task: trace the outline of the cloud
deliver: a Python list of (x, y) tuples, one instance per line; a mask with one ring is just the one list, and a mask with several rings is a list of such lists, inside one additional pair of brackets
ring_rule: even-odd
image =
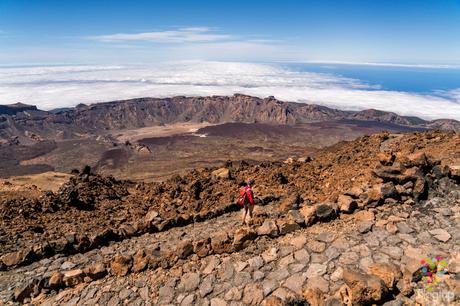
[(143, 41), (161, 43), (179, 43), (202, 42), (211, 42), (228, 40), (234, 38), (232, 35), (218, 33), (214, 30), (208, 27), (186, 27), (184, 28), (180, 28), (176, 30), (171, 30), (136, 33), (121, 33), (106, 35), (90, 36), (89, 39), (101, 42), (115, 42), (138, 41)]
[(35, 104), (44, 109), (50, 109), (58, 107), (73, 106), (79, 103), (93, 103), (139, 97), (165, 97), (177, 95), (230, 95), (236, 93), (242, 93), (262, 97), (272, 95), (282, 100), (288, 101), (314, 103), (346, 110), (359, 110), (371, 108), (395, 112), (404, 115), (413, 115), (428, 119), (449, 118), (460, 120), (460, 89), (422, 94), (398, 91), (384, 90), (379, 86), (370, 85), (363, 81), (326, 73), (318, 73), (292, 70), (279, 65), (233, 62), (184, 61), (157, 64), (153, 66), (106, 66), (102, 65), (66, 66), (0, 67), (0, 100), (2, 104), (20, 102)]
[(349, 65), (371, 66), (384, 67), (390, 67), (413, 68), (417, 68), (440, 69), (456, 69), (460, 68), (460, 65), (456, 65), (434, 64), (416, 64), (394, 63), (383, 63), (365, 62), (361, 62), (339, 61), (308, 61), (304, 63), (322, 64), (326, 64)]

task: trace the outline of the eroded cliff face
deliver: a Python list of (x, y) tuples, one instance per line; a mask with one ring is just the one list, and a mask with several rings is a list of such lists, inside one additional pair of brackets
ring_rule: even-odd
[(207, 122), (216, 124), (230, 122), (284, 124), (293, 124), (322, 121), (349, 119), (386, 122), (403, 125), (456, 129), (460, 125), (454, 120), (440, 120), (431, 123), (418, 118), (400, 116), (394, 113), (372, 110), (368, 110), (357, 112), (336, 110), (327, 107), (309, 104), (283, 102), (271, 97), (263, 99), (245, 95), (236, 94), (232, 96), (186, 97), (182, 96), (162, 99), (156, 98), (143, 98), (95, 104), (90, 106), (80, 105), (72, 109), (49, 113), (38, 111), (18, 112), (14, 114), (0, 115), (0, 137), (21, 136), (27, 131), (45, 138), (62, 137), (66, 138), (75, 137), (82, 133), (102, 133), (113, 130), (128, 129), (183, 122)]

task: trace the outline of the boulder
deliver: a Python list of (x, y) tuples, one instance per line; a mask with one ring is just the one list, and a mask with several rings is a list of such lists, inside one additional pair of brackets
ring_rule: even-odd
[(392, 289), (394, 288), (399, 280), (402, 279), (402, 273), (399, 268), (399, 267), (392, 263), (388, 262), (389, 263), (377, 263), (371, 264), (368, 268), (368, 273), (376, 276), (382, 280), (385, 284), (387, 288)]
[(84, 268), (83, 270), (84, 276), (85, 274), (85, 279), (87, 278), (92, 281), (92, 280), (96, 280), (102, 278), (106, 275), (107, 275), (107, 271), (103, 263), (95, 263)]
[(392, 165), (395, 159), (395, 155), (389, 152), (380, 152), (377, 157), (378, 157), (380, 164), (385, 165), (383, 166), (388, 166)]
[(312, 206), (304, 205), (299, 210), (300, 214), (304, 217), (305, 223), (308, 226), (313, 224), (316, 220), (316, 206)]
[(158, 211), (154, 210), (150, 210), (144, 217), (144, 221), (148, 224), (154, 221), (159, 215)]
[(450, 174), (451, 177), (455, 179), (460, 179), (460, 165), (449, 165), (448, 167)]
[(340, 290), (340, 294), (342, 298), (342, 302), (346, 305), (352, 304), (353, 305), (365, 305), (374, 303), (378, 303), (387, 297), (389, 293), (388, 289), (383, 281), (376, 276), (362, 273), (357, 271), (346, 268), (343, 271), (343, 278), (345, 285)]
[(381, 185), (380, 188), (381, 197), (384, 198), (396, 198), (398, 197), (398, 193), (393, 182), (388, 182)]
[(278, 225), (280, 235), (284, 235), (286, 234), (300, 229), (300, 226), (296, 223), (292, 221), (284, 220), (277, 220), (277, 227)]
[(118, 255), (112, 260), (111, 265), (111, 273), (115, 275), (121, 276), (125, 276), (130, 270), (132, 266), (132, 257), (127, 255)]
[(63, 284), (63, 274), (57, 271), (50, 276), (50, 277), (48, 281), (48, 284), (51, 289), (55, 289), (60, 288)]
[(278, 207), (279, 211), (283, 212), (294, 209), (297, 209), (300, 202), (301, 198), (299, 194), (295, 192), (292, 193), (281, 201), (280, 205)]
[(405, 157), (402, 163), (405, 167), (425, 167), (428, 163), (427, 157), (426, 156), (424, 152), (417, 152), (408, 155)]
[(257, 237), (257, 233), (251, 229), (243, 228), (239, 229), (237, 229), (234, 234), (233, 246), (236, 251), (240, 250), (244, 248), (253, 240)]
[(289, 210), (286, 217), (287, 217), (287, 219), (298, 224), (302, 226), (303, 225), (305, 224), (305, 220), (301, 213), (297, 210)]
[(82, 269), (77, 269), (73, 270), (64, 272), (62, 280), (66, 287), (74, 286), (83, 282), (84, 280), (84, 273)]
[(200, 257), (204, 257), (210, 254), (212, 250), (211, 249), (211, 238), (207, 238), (194, 242), (193, 247), (193, 252), (199, 256)]
[(14, 290), (14, 297), (15, 301), (17, 301), (21, 303), (23, 303), (26, 298), (30, 298), (34, 293), (37, 282), (33, 281), (19, 286)]
[(265, 220), (263, 224), (259, 227), (256, 229), (258, 235), (266, 235), (273, 238), (274, 237), (278, 236), (279, 233), (278, 228), (274, 220)]
[(318, 204), (316, 208), (316, 217), (321, 221), (328, 221), (335, 218), (336, 216), (336, 212), (330, 204)]
[(25, 250), (21, 250), (3, 255), (0, 259), (0, 260), (5, 266), (9, 267), (24, 264), (28, 262), (33, 256), (33, 251), (30, 249), (23, 249)]
[(223, 231), (219, 232), (211, 237), (211, 247), (214, 253), (217, 254), (227, 253), (231, 253), (233, 249), (232, 245), (232, 241), (227, 232)]
[(355, 200), (350, 196), (346, 195), (340, 195), (338, 198), (337, 203), (341, 212), (347, 213), (351, 213), (357, 208), (357, 204)]
[(133, 262), (132, 271), (134, 272), (138, 272), (142, 271), (147, 268), (147, 267), (149, 263), (149, 257), (144, 250), (141, 249), (137, 251), (133, 258)]
[(354, 217), (355, 221), (373, 221), (375, 220), (375, 216), (373, 212), (369, 210), (361, 210), (363, 211), (356, 212), (354, 215)]
[(185, 259), (186, 258), (193, 253), (193, 245), (191, 241), (189, 240), (184, 240), (179, 242), (176, 248), (176, 252), (177, 256), (181, 259)]
[(229, 179), (231, 177), (230, 172), (228, 168), (222, 168), (212, 171), (211, 175), (213, 179), (214, 178)]

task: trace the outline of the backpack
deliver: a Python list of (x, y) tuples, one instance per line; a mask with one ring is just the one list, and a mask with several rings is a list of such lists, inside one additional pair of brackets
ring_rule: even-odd
[(243, 187), (239, 190), (239, 194), (237, 198), (237, 202), (239, 205), (244, 206), (247, 200), (246, 188), (244, 187)]

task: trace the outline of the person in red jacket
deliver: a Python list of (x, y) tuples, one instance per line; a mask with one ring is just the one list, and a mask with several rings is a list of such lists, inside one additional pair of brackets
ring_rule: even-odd
[(255, 182), (253, 179), (249, 179), (246, 183), (248, 184), (244, 187), (245, 193), (244, 209), (243, 222), (243, 226), (246, 222), (246, 217), (249, 210), (249, 220), (248, 225), (252, 220), (253, 216), (254, 202), (254, 194), (252, 188)]

